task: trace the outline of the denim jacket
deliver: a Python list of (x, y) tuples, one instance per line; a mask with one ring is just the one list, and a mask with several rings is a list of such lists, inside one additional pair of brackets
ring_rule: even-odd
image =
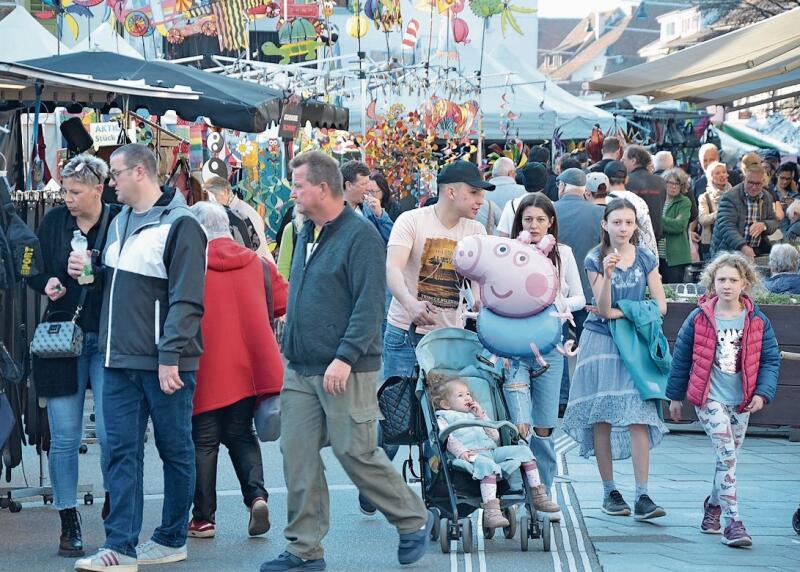
[(357, 207), (365, 217), (368, 220), (375, 226), (384, 242), (387, 245), (394, 223), (385, 209), (383, 209), (381, 216), (377, 218), (371, 208), (362, 204)]

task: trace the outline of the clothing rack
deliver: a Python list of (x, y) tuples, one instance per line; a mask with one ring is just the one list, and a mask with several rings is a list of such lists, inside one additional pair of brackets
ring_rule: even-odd
[[(12, 512), (18, 512), (22, 507), (18, 500), (42, 497), (44, 504), (51, 504), (53, 500), (53, 491), (49, 483), (46, 454), (50, 447), (50, 434), (46, 411), (46, 400), (38, 398), (28, 349), (32, 335), (43, 315), (46, 299), (29, 288), (24, 280), (5, 291), (0, 291), (0, 306), (3, 316), (0, 329), (0, 338), (5, 344), (11, 356), (24, 370), (22, 381), (17, 385), (9, 384), (6, 392), (17, 417), (17, 425), (3, 448), (2, 466), (5, 470), (5, 482), (10, 482), (12, 470), (22, 463), (22, 445), (31, 445), (36, 447), (38, 458), (38, 476), (33, 486), (27, 484), (27, 475), (25, 486), (0, 486), (0, 508), (8, 508)], [(64, 202), (59, 191), (26, 191), (16, 190), (11, 193), (11, 199), (19, 216), (35, 232), (48, 211)], [(84, 503), (93, 504), (92, 486), (78, 484), (77, 493), (84, 493)], [(81, 452), (86, 452), (85, 443), (89, 441), (85, 432)], [(86, 429), (94, 432), (94, 424), (85, 424)], [(4, 231), (6, 222), (2, 219), (2, 226), (0, 230)]]

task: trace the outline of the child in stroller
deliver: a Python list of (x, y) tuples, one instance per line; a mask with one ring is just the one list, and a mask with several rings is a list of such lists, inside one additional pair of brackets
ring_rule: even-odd
[[(507, 477), (523, 466), (534, 507), (538, 511), (554, 513), (559, 511), (558, 505), (549, 499), (541, 482), (535, 460), (529, 448), (522, 445), (499, 446), (500, 436), (496, 428), (471, 424), (453, 431), (447, 436), (447, 449), (456, 459), (453, 465), (470, 472), (475, 480), (479, 480), (483, 512), (483, 527), (488, 529), (507, 527), (511, 524), (501, 510), (497, 494), (497, 479)], [(431, 388), (432, 399), (440, 432), (459, 422), (490, 421), (481, 405), (474, 398), (466, 382), (457, 376), (441, 374), (431, 374), (428, 381)]]

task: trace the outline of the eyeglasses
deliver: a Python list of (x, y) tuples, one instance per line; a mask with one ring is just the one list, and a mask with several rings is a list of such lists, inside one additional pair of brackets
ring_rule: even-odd
[(135, 165), (137, 166), (130, 167), (117, 171), (111, 170), (109, 173), (111, 179), (116, 180), (119, 176), (121, 174), (126, 171), (128, 171), (136, 168), (139, 165)]
[(673, 186), (680, 186), (680, 183), (677, 181), (666, 181), (666, 185)]
[(88, 163), (79, 163), (74, 169), (74, 173), (80, 173), (85, 168), (99, 181), (97, 182), (101, 184), (105, 181), (96, 170)]

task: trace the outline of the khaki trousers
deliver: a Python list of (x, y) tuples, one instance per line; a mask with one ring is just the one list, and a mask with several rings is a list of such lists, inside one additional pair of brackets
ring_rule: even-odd
[(329, 530), (330, 510), (329, 494), (320, 449), (329, 445), (349, 477), (360, 491), (387, 519), (401, 534), (415, 531), (425, 526), (427, 519), (426, 509), (421, 498), (412, 491), (377, 444), (376, 420), (380, 417), (375, 392), (378, 372), (352, 373), (348, 379), (346, 393), (333, 397), (323, 390), (323, 376), (303, 376), (287, 368), (281, 398), (281, 449), (283, 456), (284, 474), (288, 491), (288, 522), (284, 534), (289, 543), (287, 551), (303, 559), (318, 559), (323, 557), (322, 540)]

